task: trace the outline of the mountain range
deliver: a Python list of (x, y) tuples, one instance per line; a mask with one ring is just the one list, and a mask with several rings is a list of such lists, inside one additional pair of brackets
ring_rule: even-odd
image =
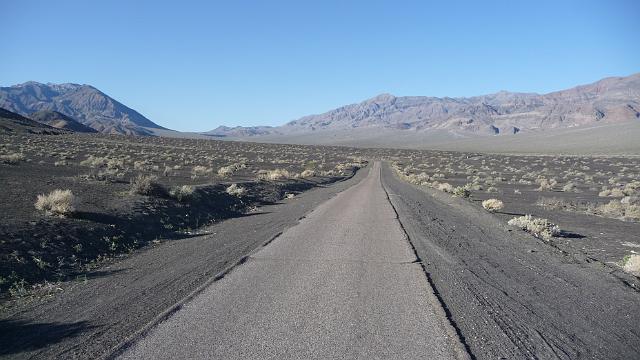
[(29, 82), (8, 87), (0, 87), (0, 107), (10, 111), (54, 127), (75, 131), (95, 131), (111, 134), (175, 136), (201, 136), (239, 140), (274, 142), (353, 145), (392, 145), (423, 144), (434, 140), (470, 138), (523, 133), (537, 133), (638, 120), (640, 116), (640, 73), (625, 77), (609, 77), (591, 84), (545, 94), (506, 92), (470, 97), (443, 97), (379, 95), (359, 103), (343, 106), (321, 114), (306, 116), (279, 126), (228, 127), (224, 126), (199, 134), (177, 132), (163, 128), (136, 111), (124, 105), (92, 86), (68, 83), (60, 84)]
[(30, 82), (8, 87), (0, 87), (0, 107), (27, 117), (38, 111), (54, 111), (100, 132), (111, 134), (138, 135), (151, 135), (154, 129), (164, 129), (134, 110), (113, 99), (99, 90), (89, 85), (82, 85), (70, 83), (60, 84)]
[(447, 133), (454, 137), (512, 134), (541, 130), (569, 128), (587, 125), (634, 120), (640, 118), (640, 73), (625, 77), (610, 77), (591, 84), (546, 94), (503, 92), (475, 97), (444, 98), (420, 96), (397, 97), (389, 94), (382, 94), (362, 102), (341, 107), (321, 114), (306, 116), (277, 127), (219, 127), (204, 134), (244, 139), (251, 138), (276, 139), (313, 137), (321, 142), (339, 134), (344, 137), (345, 132), (357, 137), (368, 136), (379, 131), (389, 131), (393, 133), (429, 134), (434, 132)]

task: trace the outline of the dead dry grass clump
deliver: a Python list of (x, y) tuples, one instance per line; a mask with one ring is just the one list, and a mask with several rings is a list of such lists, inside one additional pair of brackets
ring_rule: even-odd
[(553, 237), (556, 237), (560, 235), (561, 231), (558, 226), (551, 223), (546, 219), (542, 218), (536, 218), (531, 215), (524, 215), (526, 216), (516, 217), (508, 221), (508, 225), (514, 226), (531, 233), (535, 236), (541, 238), (545, 240), (549, 240)]
[(75, 197), (71, 190), (66, 190), (56, 189), (46, 195), (42, 194), (38, 195), (35, 205), (36, 209), (44, 212), (49, 215), (66, 216), (74, 212), (75, 210)]
[(504, 208), (504, 204), (501, 200), (497, 199), (487, 199), (482, 202), (482, 207), (486, 210), (490, 212), (494, 212), (500, 210)]

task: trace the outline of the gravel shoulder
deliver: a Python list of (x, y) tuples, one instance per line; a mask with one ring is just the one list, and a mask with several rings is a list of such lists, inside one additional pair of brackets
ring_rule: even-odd
[(328, 199), (362, 180), (370, 170), (363, 169), (350, 179), (326, 186), (321, 186), (275, 204), (261, 207), (256, 212), (227, 220), (202, 229), (202, 233), (190, 237), (162, 242), (90, 273), (86, 278), (64, 285), (64, 291), (51, 297), (37, 298), (14, 308), (0, 316), (0, 358), (33, 358), (37, 359), (66, 358), (86, 359), (99, 357), (109, 353), (115, 347), (167, 312), (177, 308), (181, 301), (225, 270), (240, 262), (250, 253), (268, 242), (296, 223), (309, 212)]
[(472, 355), (479, 359), (509, 358), (568, 359), (584, 358), (595, 359), (636, 359), (640, 357), (640, 294), (631, 286), (632, 278), (599, 262), (550, 246), (541, 240), (520, 231), (509, 228), (503, 220), (464, 201), (430, 189), (420, 189), (399, 180), (390, 168), (385, 166), (382, 171), (382, 181), (405, 229), (448, 315)]

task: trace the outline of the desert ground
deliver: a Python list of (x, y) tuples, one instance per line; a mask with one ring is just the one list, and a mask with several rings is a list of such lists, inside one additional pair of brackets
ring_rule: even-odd
[(338, 356), (400, 358), (638, 358), (640, 354), (640, 253), (640, 157), (622, 152), (616, 155), (498, 153), (269, 144), (211, 140), (90, 134), (21, 134), (0, 136), (1, 221), (0, 226), (0, 356), (10, 358), (142, 358), (215, 357), (333, 358)]

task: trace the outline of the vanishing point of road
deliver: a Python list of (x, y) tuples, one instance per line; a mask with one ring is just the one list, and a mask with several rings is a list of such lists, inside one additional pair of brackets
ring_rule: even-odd
[(121, 354), (124, 359), (222, 358), (227, 359), (336, 359), (413, 358), (446, 359), (468, 358), (435, 295), (389, 200), (380, 178), (380, 163), (375, 163), (364, 180), (319, 206), (297, 225), (287, 230), (268, 245), (253, 253), (246, 261), (183, 305), (176, 313), (154, 327)]

